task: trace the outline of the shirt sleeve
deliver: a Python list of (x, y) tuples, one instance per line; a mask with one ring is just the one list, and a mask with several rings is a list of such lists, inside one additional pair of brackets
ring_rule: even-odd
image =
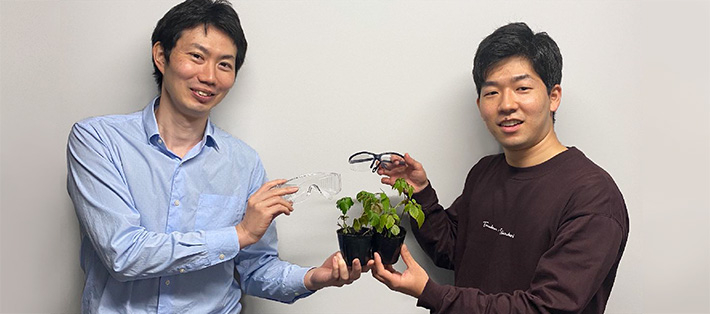
[[(303, 267), (280, 260), (278, 256), (278, 239), (274, 221), (272, 222), (262, 238), (255, 243), (242, 249), (237, 256), (235, 266), (239, 276), (242, 289), (250, 295), (286, 303), (292, 303), (299, 299), (315, 293), (305, 287), (304, 278), (310, 267)], [(259, 162), (252, 177), (250, 195), (254, 193), (267, 179), (261, 162)]]
[(68, 192), (73, 202), (83, 236), (89, 241), (111, 275), (119, 281), (128, 281), (177, 274), (181, 272), (199, 270), (231, 259), (240, 251), (235, 227), (229, 227), (206, 231), (161, 233), (147, 231), (141, 224), (141, 216), (135, 205), (130, 190), (120, 170), (120, 160), (111, 154), (110, 146), (104, 141), (101, 133), (89, 124), (75, 124), (69, 136), (67, 151), (68, 169), (67, 186)]
[(277, 251), (277, 235), (274, 223), (272, 223), (262, 238), (256, 243), (241, 250), (236, 259), (236, 267), (240, 277), (242, 289), (250, 295), (286, 303), (292, 303), (313, 293), (305, 287), (304, 278), (310, 268), (298, 266), (279, 259)]
[(430, 309), (432, 313), (506, 313), (510, 312), (531, 313), (545, 313), (558, 312), (577, 313), (584, 309), (600, 287), (614, 266), (619, 260), (624, 248), (627, 229), (614, 218), (600, 214), (588, 214), (577, 216), (572, 216), (561, 225), (552, 247), (543, 254), (537, 266), (529, 288), (508, 293), (488, 294), (478, 289), (440, 285), (430, 280), (419, 299), (417, 305)]

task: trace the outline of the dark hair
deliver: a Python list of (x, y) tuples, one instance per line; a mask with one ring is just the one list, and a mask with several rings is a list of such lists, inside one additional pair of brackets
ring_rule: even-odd
[(545, 85), (549, 94), (554, 86), (561, 83), (562, 69), (562, 57), (556, 42), (544, 32), (535, 33), (523, 22), (508, 24), (497, 29), (480, 42), (473, 63), (473, 76), (479, 98), (482, 86), (490, 71), (498, 62), (511, 57), (522, 57), (528, 60)]
[[(151, 39), (154, 46), (157, 41), (161, 43), (167, 63), (169, 63), (170, 54), (176, 43), (181, 36), (183, 31), (199, 25), (204, 25), (206, 31), (209, 26), (214, 26), (227, 34), (233, 41), (237, 48), (235, 68), (235, 72), (239, 70), (244, 61), (247, 47), (247, 42), (242, 29), (239, 18), (237, 14), (228, 1), (224, 0), (186, 0), (169, 10), (158, 22), (153, 32)], [(154, 70), (153, 75), (158, 85), (158, 89), (162, 88), (162, 82), (163, 76), (153, 60)]]

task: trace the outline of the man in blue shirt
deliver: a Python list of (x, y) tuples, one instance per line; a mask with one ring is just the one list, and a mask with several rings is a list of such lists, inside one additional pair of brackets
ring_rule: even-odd
[(82, 298), (82, 312), (179, 313), (235, 313), (241, 311), (241, 292), (283, 302), (292, 302), (326, 286), (342, 286), (359, 278), (363, 267), (357, 261), (349, 271), (339, 253), (333, 254), (319, 268), (305, 268), (278, 260), (277, 239), (273, 219), (282, 214), (289, 215), (294, 207), (280, 196), (296, 192), (297, 188), (276, 188), (286, 180), (266, 181), (266, 174), (257, 153), (243, 142), (231, 136), (211, 123), (209, 113), (225, 96), (234, 84), (237, 72), (244, 60), (247, 44), (236, 13), (228, 2), (221, 0), (188, 0), (173, 8), (159, 21), (152, 36), (154, 72), (161, 93), (141, 111), (132, 114), (97, 117), (84, 120), (74, 125), (68, 140), (68, 192), (74, 204), (81, 230), (81, 265), (85, 273), (85, 285)]

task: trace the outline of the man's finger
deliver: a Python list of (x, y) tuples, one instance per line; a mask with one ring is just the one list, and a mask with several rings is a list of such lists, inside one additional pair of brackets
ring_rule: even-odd
[(263, 184), (255, 193), (262, 193), (269, 190), (278, 185), (286, 183), (288, 181), (285, 179), (274, 179), (276, 180), (269, 181)]
[(348, 283), (351, 283), (356, 280), (359, 279), (362, 271), (362, 266), (358, 258), (352, 264), (352, 269), (349, 275), (349, 278)]
[[(382, 177), (381, 179), (381, 183), (388, 185), (393, 185), (396, 179), (397, 178), (387, 177)], [(383, 175), (382, 173), (381, 175)]]
[(420, 169), (421, 168), (421, 164), (413, 158), (407, 153), (405, 153), (405, 155), (404, 159), (407, 165), (412, 167), (416, 169)]
[(266, 213), (270, 214), (275, 217), (282, 213), (288, 215), (294, 210), (292, 203), (280, 197), (272, 197), (261, 201), (255, 204), (255, 208), (261, 208)]
[(379, 254), (375, 252), (374, 255), (375, 264), (374, 269), (376, 272), (376, 278), (380, 281), (390, 286), (390, 285), (392, 281), (391, 273), (385, 269), (380, 256)]
[(333, 256), (331, 260), (331, 277), (337, 279), (339, 278), (339, 272), (338, 268), (339, 262), (339, 256), (337, 255), (335, 256)]
[(367, 263), (371, 263), (372, 276), (376, 278), (378, 281), (383, 282), (384, 282), (381, 275), (382, 270), (379, 269), (377, 264), (375, 261), (377, 257), (377, 253), (373, 253), (376, 255)]
[(364, 272), (366, 272), (373, 269), (374, 267), (374, 261), (373, 259), (369, 259), (365, 267), (363, 268)]
[(403, 244), (401, 250), (400, 254), (407, 268), (418, 267), (419, 267), (418, 263), (415, 261), (407, 247), (406, 244)]
[(276, 187), (269, 190), (270, 196), (282, 196), (295, 193), (299, 190), (299, 187), (295, 186), (285, 186), (283, 187)]
[(344, 259), (339, 259), (338, 264), (339, 277), (335, 277), (338, 278), (340, 278), (340, 280), (348, 280), (349, 278), (348, 268)]
[(361, 272), (365, 273), (369, 272), (369, 271), (371, 268), (371, 263), (370, 261), (372, 260), (370, 260), (364, 265), (362, 265), (362, 267)]

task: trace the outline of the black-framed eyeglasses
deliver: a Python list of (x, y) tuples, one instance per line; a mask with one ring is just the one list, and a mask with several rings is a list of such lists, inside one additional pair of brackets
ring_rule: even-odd
[(386, 152), (378, 154), (365, 151), (361, 151), (350, 156), (348, 161), (351, 165), (351, 169), (358, 171), (365, 171), (370, 170), (374, 173), (381, 167), (385, 169), (391, 169), (397, 159), (403, 160), (404, 156), (402, 154), (394, 152)]

